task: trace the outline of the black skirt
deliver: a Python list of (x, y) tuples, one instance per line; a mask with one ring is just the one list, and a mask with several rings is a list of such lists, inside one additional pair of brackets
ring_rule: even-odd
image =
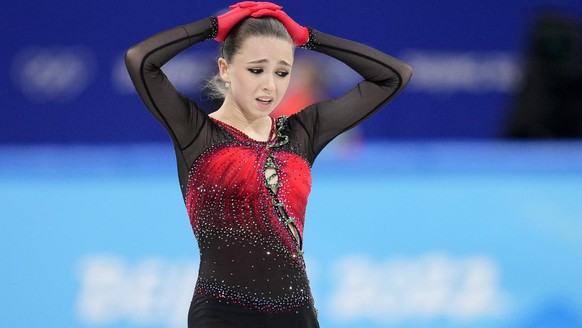
[(295, 328), (319, 328), (316, 311), (312, 305), (301, 307), (282, 313), (264, 313), (254, 310), (248, 309), (236, 304), (228, 304), (224, 301), (211, 297), (204, 297), (195, 295), (191, 303), (188, 316), (188, 328)]

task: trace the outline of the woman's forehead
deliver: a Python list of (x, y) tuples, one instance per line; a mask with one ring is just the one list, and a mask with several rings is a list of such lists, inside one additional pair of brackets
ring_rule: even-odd
[(290, 64), (293, 64), (294, 52), (294, 48), (293, 44), (285, 40), (274, 37), (266, 36), (253, 36), (245, 40), (241, 46), (237, 55), (241, 60), (246, 62), (251, 61), (267, 60), (269, 62), (277, 62), (284, 61)]

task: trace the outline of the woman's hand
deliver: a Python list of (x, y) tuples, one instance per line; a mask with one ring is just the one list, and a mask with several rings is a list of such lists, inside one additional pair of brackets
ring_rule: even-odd
[(282, 7), (273, 3), (265, 2), (243, 1), (230, 6), (230, 10), (222, 15), (217, 16), (218, 24), (218, 32), (215, 41), (223, 42), (232, 28), (242, 20), (250, 16), (254, 13), (261, 10), (280, 10)]
[(308, 42), (309, 38), (309, 32), (307, 28), (298, 24), (283, 11), (279, 9), (264, 8), (253, 12), (251, 16), (256, 18), (260, 17), (269, 16), (273, 17), (279, 20), (284, 25), (291, 37), (293, 41), (296, 46), (303, 46)]
[(241, 8), (248, 8), (265, 9), (279, 10), (283, 7), (270, 2), (263, 2), (247, 1), (243, 1), (230, 6), (231, 9), (238, 7)]

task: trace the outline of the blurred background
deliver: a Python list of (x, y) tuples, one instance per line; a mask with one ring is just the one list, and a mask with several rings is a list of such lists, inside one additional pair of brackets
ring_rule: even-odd
[[(334, 141), (317, 160), (312, 170), (314, 183), (307, 214), (305, 238), (306, 259), (322, 327), (582, 327), (582, 49), (582, 4), (579, 0), (401, 1), (285, 1), (280, 2), (295, 21), (325, 32), (368, 44), (409, 62), (415, 73), (407, 89), (373, 118)], [(148, 113), (133, 90), (123, 64), (123, 53), (132, 45), (157, 32), (219, 13), (232, 3), (225, 1), (35, 1), (10, 2), (2, 1), (2, 11), (0, 155), (0, 327), (184, 327), (197, 271), (198, 251), (180, 195), (172, 147), (164, 130)], [(278, 114), (293, 114), (306, 103), (337, 96), (358, 82), (358, 76), (335, 60), (298, 48), (292, 84)], [(181, 54), (163, 68), (177, 87), (211, 111), (217, 104), (206, 101), (200, 87), (215, 70), (217, 43), (209, 40)]]

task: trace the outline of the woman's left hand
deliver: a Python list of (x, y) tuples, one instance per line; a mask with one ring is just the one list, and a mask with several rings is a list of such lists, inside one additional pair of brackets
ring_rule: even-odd
[(242, 20), (250, 16), (254, 13), (261, 10), (279, 10), (283, 7), (269, 2), (265, 2), (243, 1), (230, 6), (229, 11), (221, 15), (217, 16), (218, 26), (218, 31), (215, 40), (223, 42), (232, 28)]
[(282, 9), (282, 6), (269, 2), (263, 2), (247, 1), (243, 1), (230, 6), (231, 9), (237, 8), (250, 8), (254, 11), (262, 9), (265, 9), (278, 10)]
[(271, 9), (261, 9), (254, 12), (250, 15), (256, 18), (260, 17), (269, 16), (273, 17), (279, 20), (285, 27), (292, 38), (293, 42), (296, 46), (303, 46), (308, 42), (309, 38), (309, 32), (307, 27), (301, 26), (290, 17), (283, 11), (279, 9), (275, 10)]

